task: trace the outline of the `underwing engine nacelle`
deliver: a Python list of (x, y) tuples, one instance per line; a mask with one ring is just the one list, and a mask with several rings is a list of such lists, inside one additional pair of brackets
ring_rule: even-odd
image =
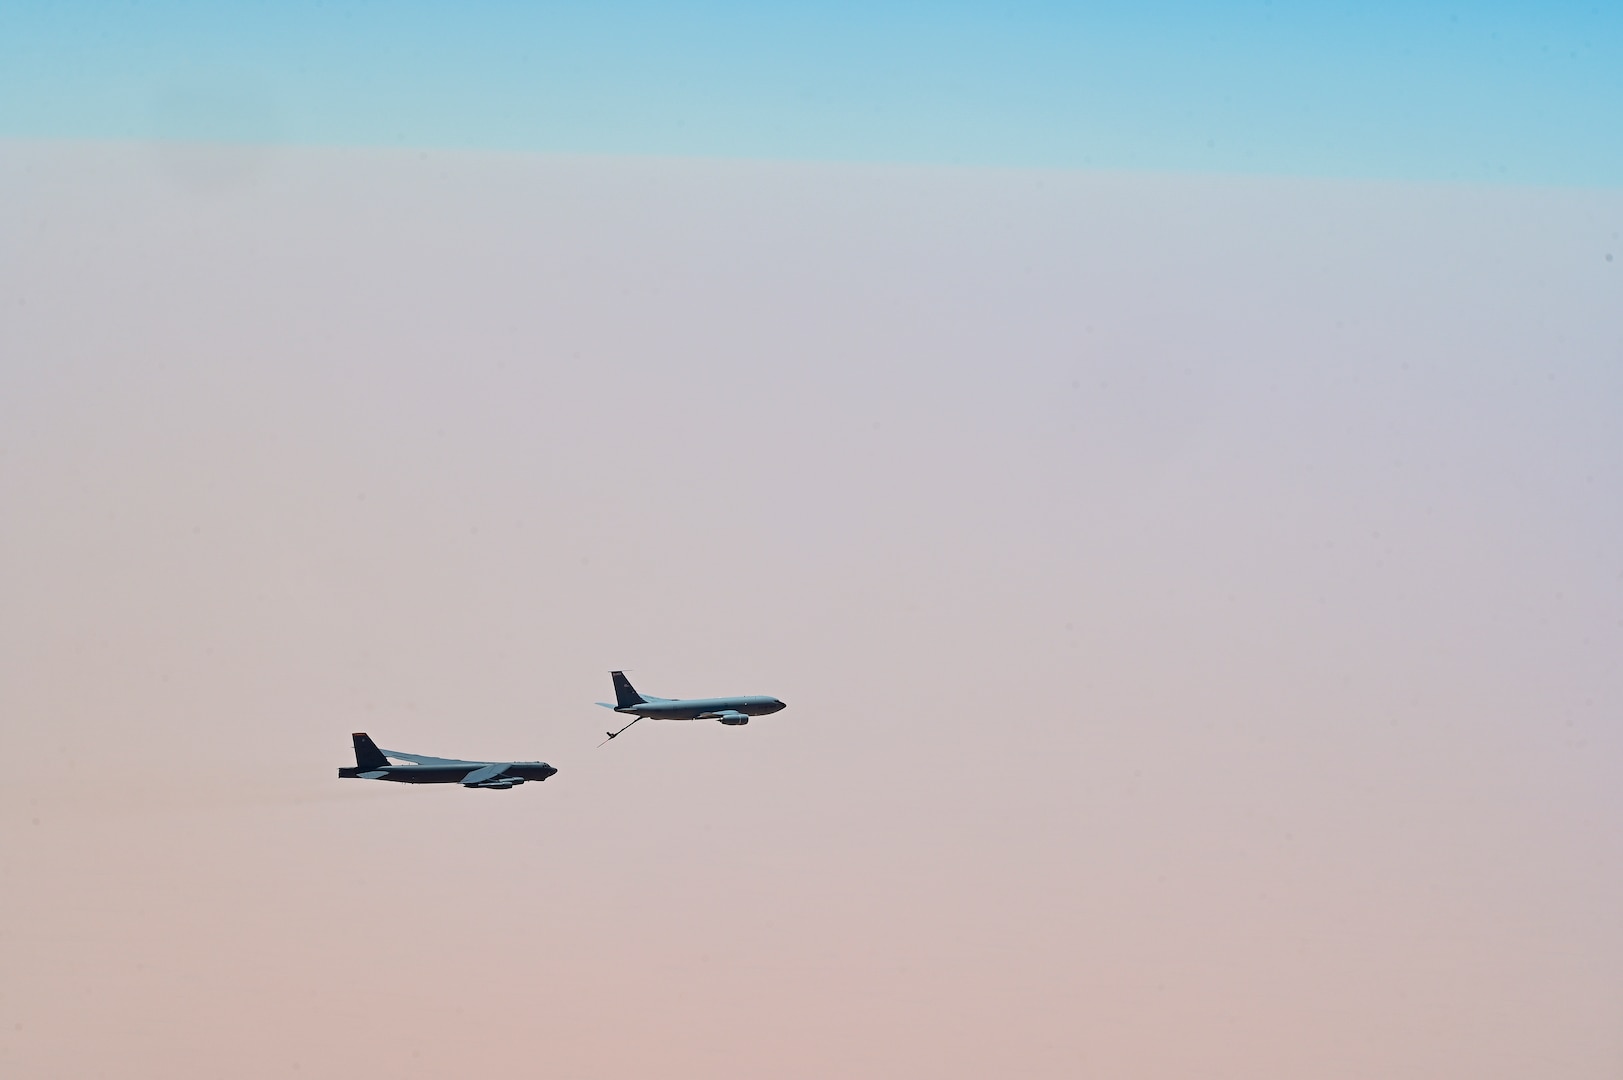
[(749, 720), (749, 716), (740, 712), (728, 711), (717, 714), (715, 718), (721, 723), (728, 726), (740, 726), (748, 724)]

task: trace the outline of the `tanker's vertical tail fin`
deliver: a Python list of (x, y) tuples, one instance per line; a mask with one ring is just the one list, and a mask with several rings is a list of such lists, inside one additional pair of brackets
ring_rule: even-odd
[(625, 708), (645, 703), (645, 699), (632, 686), (621, 671), (612, 671), (611, 675), (616, 693), (616, 708)]

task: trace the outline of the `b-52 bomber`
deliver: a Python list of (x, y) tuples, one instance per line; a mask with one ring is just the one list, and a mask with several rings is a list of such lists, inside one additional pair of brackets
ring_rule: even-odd
[(611, 675), (616, 693), (616, 703), (597, 702), (598, 705), (636, 718), (618, 730), (606, 733), (605, 743), (615, 738), (644, 718), (676, 720), (713, 719), (727, 726), (745, 726), (751, 717), (776, 713), (786, 708), (786, 703), (774, 697), (758, 695), (699, 699), (665, 699), (638, 694), (621, 671), (612, 671)]
[[(458, 784), (466, 788), (506, 790), (529, 781), (543, 781), (558, 772), (553, 766), (539, 761), (511, 762), (472, 761), (440, 758), (379, 749), (367, 733), (354, 733), (352, 737), (356, 761), (356, 767), (339, 767), (339, 778), (358, 778), (416, 784)], [(404, 765), (394, 764), (389, 759), (397, 759), (411, 763)]]

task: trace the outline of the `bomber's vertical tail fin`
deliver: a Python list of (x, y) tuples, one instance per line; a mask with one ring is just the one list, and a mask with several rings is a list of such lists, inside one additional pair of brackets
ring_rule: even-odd
[(616, 693), (616, 708), (623, 708), (645, 703), (645, 699), (636, 691), (621, 671), (612, 671), (611, 675)]
[(352, 737), (356, 760), (357, 770), (367, 772), (389, 767), (389, 762), (367, 733), (354, 733)]

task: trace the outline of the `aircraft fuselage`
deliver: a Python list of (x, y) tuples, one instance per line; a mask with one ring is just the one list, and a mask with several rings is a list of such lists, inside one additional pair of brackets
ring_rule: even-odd
[(748, 716), (770, 715), (787, 707), (784, 702), (774, 697), (756, 695), (751, 696), (699, 699), (651, 700), (614, 708), (616, 712), (649, 718), (673, 720), (689, 720), (714, 717), (719, 714), (739, 713)]
[[(356, 767), (341, 767), (339, 773), (340, 778), (363, 778), (416, 784), (459, 783), (481, 764), (502, 764), (498, 763), (459, 763), (454, 764), (388, 765), (372, 769)], [(504, 778), (514, 778), (525, 781), (542, 781), (555, 774), (557, 769), (543, 762), (516, 762), (507, 764), (499, 775)]]

